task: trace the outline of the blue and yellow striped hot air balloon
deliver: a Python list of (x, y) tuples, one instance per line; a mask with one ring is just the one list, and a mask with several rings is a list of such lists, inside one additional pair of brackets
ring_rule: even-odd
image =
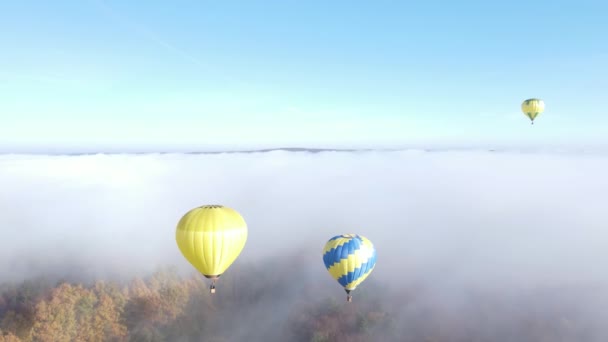
[(352, 291), (367, 278), (374, 268), (376, 263), (376, 251), (370, 240), (360, 235), (354, 234), (343, 234), (331, 238), (326, 244), (323, 251), (323, 259), (325, 266), (332, 277), (340, 283), (344, 288), (347, 294), (347, 302), (353, 301), (350, 292)]

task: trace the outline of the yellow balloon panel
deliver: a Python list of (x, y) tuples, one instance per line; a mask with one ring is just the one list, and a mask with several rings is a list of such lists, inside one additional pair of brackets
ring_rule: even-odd
[(233, 209), (224, 206), (214, 205), (212, 206), (204, 206), (193, 209), (184, 215), (178, 223), (176, 231), (176, 239), (179, 249), (187, 260), (199, 271), (206, 276), (215, 277), (224, 273), (237, 258), (243, 249), (247, 239), (248, 230), (245, 222), (241, 215)]

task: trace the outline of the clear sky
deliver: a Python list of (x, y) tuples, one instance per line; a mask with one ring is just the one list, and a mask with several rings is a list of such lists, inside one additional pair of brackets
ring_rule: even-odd
[[(388, 146), (435, 143), (575, 143), (608, 142), (608, 5), (608, 1), (419, 1), (286, 1), (118, 1), (84, 0), (63, 1), (1, 1), (0, 6), (0, 149), (9, 150), (49, 148), (138, 149), (202, 148), (212, 146)], [(521, 114), (520, 103), (531, 96), (544, 99), (547, 107), (534, 126)]]

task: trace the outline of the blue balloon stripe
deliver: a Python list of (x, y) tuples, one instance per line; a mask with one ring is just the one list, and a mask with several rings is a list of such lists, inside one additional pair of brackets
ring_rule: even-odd
[(353, 272), (349, 272), (338, 279), (338, 282), (343, 286), (344, 286), (358, 279), (363, 275), (367, 273), (371, 268), (375, 266), (376, 260), (375, 252), (365, 263), (362, 263), (360, 267), (356, 268)]
[(341, 238), (342, 236), (343, 235), (338, 235), (333, 237), (328, 241), (333, 241)]
[(323, 256), (324, 263), (327, 269), (333, 265), (333, 264), (338, 263), (343, 259), (347, 259), (349, 255), (354, 253), (361, 248), (362, 242), (361, 238), (358, 236), (352, 238), (347, 242), (341, 245), (331, 249)]
[[(364, 265), (362, 263), (361, 267), (355, 269), (353, 273), (353, 279), (358, 279), (361, 275), (365, 273), (364, 269)], [(369, 263), (369, 260), (368, 261)]]
[(373, 255), (368, 261), (368, 262), (362, 264), (360, 268), (356, 268), (353, 272), (349, 272), (338, 279), (339, 284), (343, 286), (345, 286), (350, 283), (360, 278), (361, 276), (366, 274), (368, 270), (372, 268), (375, 264), (375, 258)]
[[(337, 235), (330, 239), (326, 244), (324, 249), (324, 253), (330, 251), (328, 250), (325, 251), (325, 247), (326, 249), (328, 245), (333, 246), (333, 248), (337, 247), (337, 246), (345, 243), (349, 241), (349, 240), (353, 238), (351, 237), (341, 235)], [(342, 240), (340, 241), (335, 241), (337, 240)]]
[(349, 290), (353, 290), (358, 287), (363, 280), (365, 278), (371, 273), (374, 268), (375, 267), (370, 267), (366, 272), (362, 274), (360, 278), (355, 279), (351, 282), (346, 284), (347, 285), (341, 285), (345, 288), (348, 288)]
[[(328, 270), (335, 265), (342, 263), (340, 262), (347, 259), (345, 258), (341, 258), (336, 261), (333, 261), (333, 259), (329, 259), (326, 263), (324, 259), (324, 261), (325, 265)], [(357, 254), (360, 250), (358, 250), (353, 253), (348, 254), (348, 256), (353, 256)], [(368, 260), (371, 259), (371, 255), (369, 259), (368, 257)]]

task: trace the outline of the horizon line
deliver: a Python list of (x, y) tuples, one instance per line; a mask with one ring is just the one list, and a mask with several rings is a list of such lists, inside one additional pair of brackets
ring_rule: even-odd
[(472, 144), (458, 146), (430, 147), (415, 146), (403, 147), (359, 147), (344, 148), (324, 147), (302, 147), (298, 146), (286, 147), (276, 147), (241, 149), (230, 149), (230, 148), (215, 150), (196, 149), (188, 150), (141, 150), (123, 151), (101, 150), (65, 151), (60, 152), (48, 151), (0, 151), (0, 155), (31, 155), (64, 156), (107, 155), (127, 155), (176, 154), (234, 154), (265, 153), (281, 151), (296, 153), (348, 152), (389, 152), (412, 151), (435, 152), (460, 151), (464, 150), (494, 152), (507, 152), (515, 150), (519, 152), (534, 151), (543, 151), (547, 152), (548, 149), (554, 152), (579, 152), (590, 149), (595, 150), (604, 150), (608, 151), (608, 144), (599, 144), (579, 146), (577, 145), (545, 145), (531, 146), (527, 144), (519, 145), (485, 146), (481, 146)]

